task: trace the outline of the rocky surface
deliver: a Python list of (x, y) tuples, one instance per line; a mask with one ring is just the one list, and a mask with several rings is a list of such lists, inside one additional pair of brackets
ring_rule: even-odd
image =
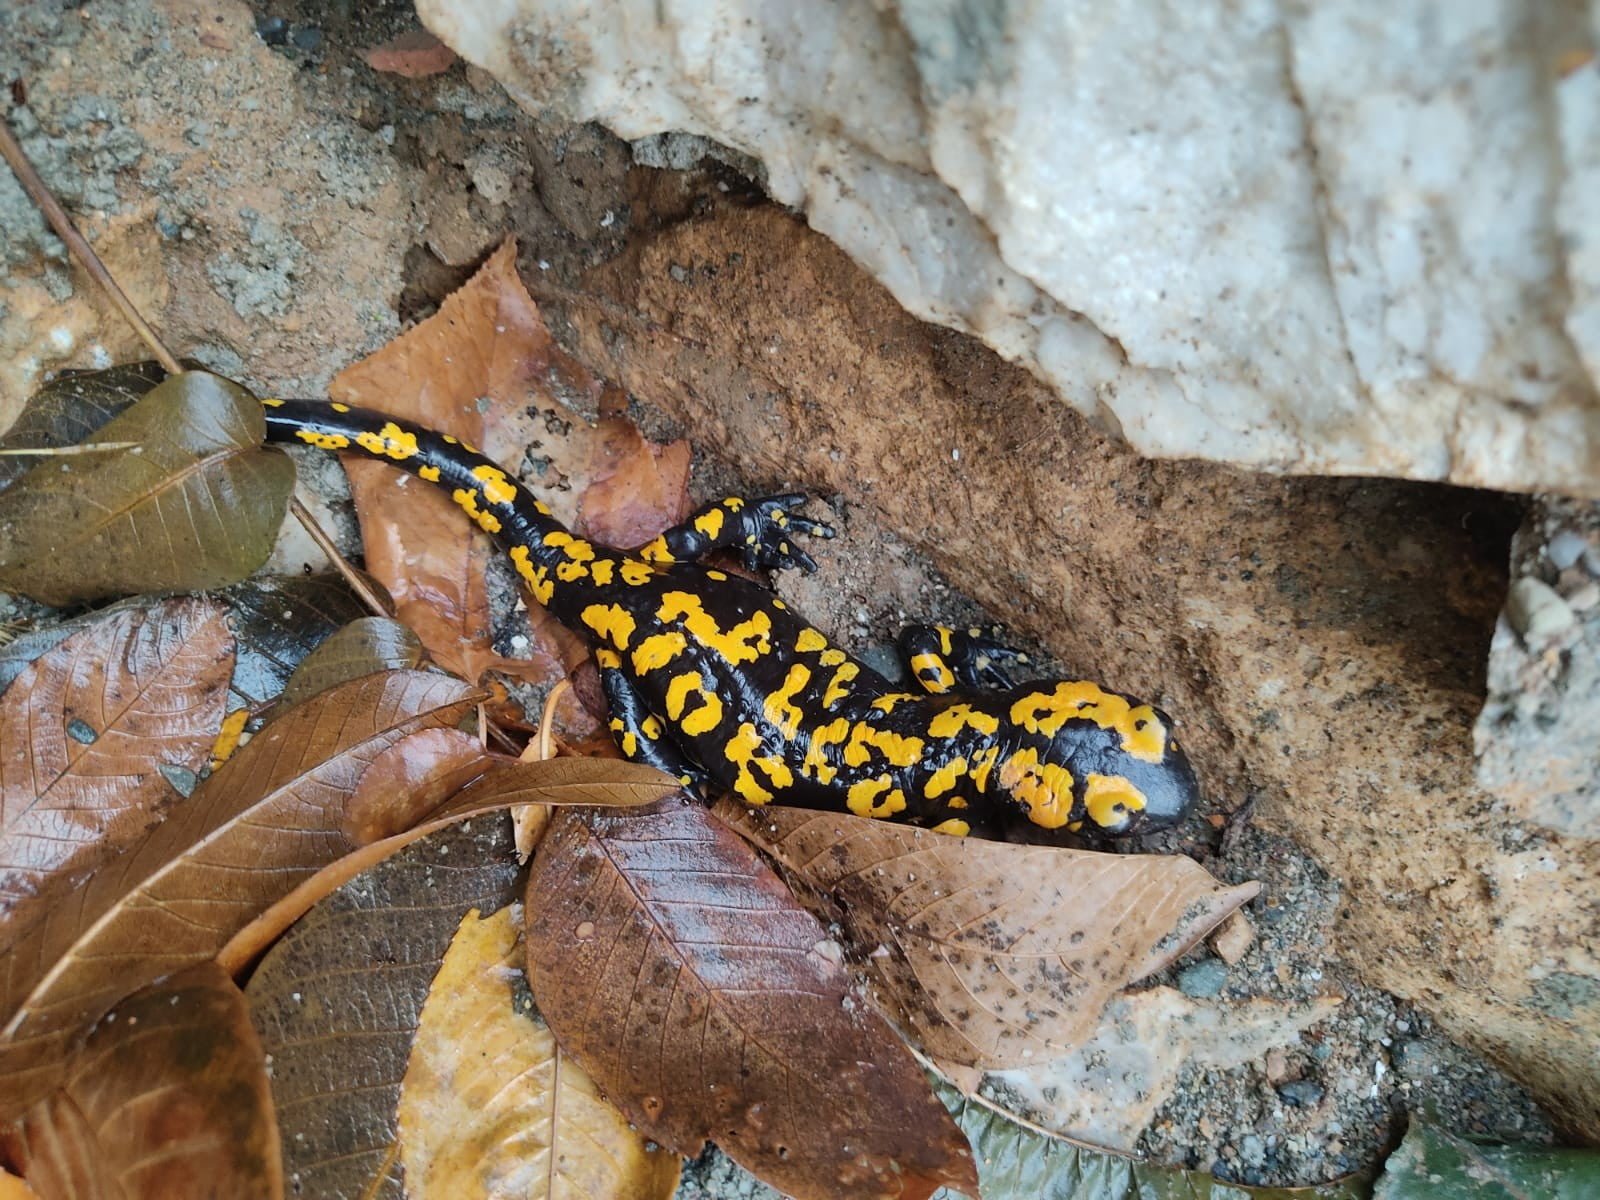
[(1518, 817), (1561, 833), (1600, 839), (1600, 611), (1600, 505), (1549, 498), (1536, 506), (1513, 543), (1511, 584), (1506, 609), (1495, 631), (1489, 654), (1488, 700), (1474, 730), (1480, 785), (1507, 801)]
[[(1266, 996), (1295, 1006), (1342, 993), (1336, 1013), (1257, 1063), (1189, 1068), (1144, 1137), (1150, 1153), (1254, 1180), (1310, 1181), (1359, 1165), (1385, 1146), (1393, 1113), (1424, 1099), (1459, 1117), (1459, 1130), (1537, 1136), (1546, 1130), (1525, 1096), (1451, 1039), (1485, 1050), (1531, 1088), (1569, 1131), (1600, 1137), (1600, 984), (1597, 844), (1530, 828), (1474, 781), (1470, 739), (1519, 508), (1494, 495), (1389, 482), (1269, 479), (1206, 464), (1150, 463), (1096, 432), (1048, 388), (966, 337), (919, 324), (849, 259), (720, 164), (688, 172), (633, 164), (696, 162), (704, 148), (666, 137), (633, 152), (601, 131), (528, 117), (484, 74), (460, 66), (427, 81), (375, 75), (360, 53), (407, 27), (406, 6), (224, 5), (105, 3), (79, 8), (39, 4), (0, 13), (0, 73), (24, 86), (0, 97), (59, 187), (80, 179), (91, 233), (171, 342), (266, 390), (314, 395), (330, 375), (434, 304), (508, 231), (522, 238), (524, 277), (593, 367), (631, 387), (640, 419), (688, 432), (704, 454), (696, 484), (710, 493), (797, 485), (825, 492), (842, 531), (816, 576), (785, 581), (792, 602), (878, 664), (903, 620), (1006, 618), (1017, 636), (1080, 670), (1160, 701), (1179, 716), (1207, 782), (1212, 816), (1170, 840), (1228, 879), (1263, 878), (1251, 939), (1185, 963), (1160, 983), (1229, 1004)], [(0, 180), (6, 370), (0, 423), (43, 369), (138, 354)], [(720, 1197), (749, 1186), (712, 1168), (705, 1178)], [(160, 215), (176, 195), (186, 215), (172, 236)], [(321, 473), (314, 489), (338, 509), (338, 487)], [(1561, 576), (1531, 571), (1571, 607)], [(0, 617), (41, 615), (0, 601)]]
[(446, 43), (499, 78), (526, 107), (600, 122), (630, 140), (677, 131), (705, 137), (759, 161), (766, 187), (872, 273), (914, 314), (973, 334), (1047, 380), (1060, 398), (1150, 456), (1202, 458), (1300, 472), (1397, 475), (1507, 488), (1600, 494), (1600, 243), (1591, 209), (1600, 158), (1600, 7), (1472, 0), (1204, 3), (993, 5), (921, 0), (795, 6), (665, 0), (512, 0), (489, 7), (466, 0), (418, 0), (419, 14)]

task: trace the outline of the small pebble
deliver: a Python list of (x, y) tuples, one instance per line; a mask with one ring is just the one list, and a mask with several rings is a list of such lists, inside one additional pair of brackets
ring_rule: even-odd
[(256, 21), (256, 32), (266, 45), (283, 45), (287, 43), (289, 36), (289, 23), (284, 18), (275, 16), (261, 17)]
[(1183, 994), (1192, 998), (1209, 998), (1217, 996), (1221, 991), (1226, 980), (1227, 967), (1218, 959), (1207, 959), (1182, 969), (1177, 976), (1178, 988)]
[(321, 48), (324, 36), (321, 30), (314, 27), (302, 27), (294, 31), (290, 39), (296, 47), (309, 53), (314, 53)]
[(1592, 581), (1581, 585), (1565, 596), (1565, 600), (1569, 607), (1576, 612), (1586, 612), (1600, 604), (1600, 585)]
[(1507, 597), (1505, 608), (1506, 615), (1513, 628), (1530, 644), (1541, 643), (1564, 632), (1574, 624), (1575, 618), (1572, 609), (1550, 586), (1533, 577), (1522, 577), (1512, 584)]
[(1286, 1082), (1278, 1086), (1276, 1090), (1285, 1103), (1293, 1107), (1306, 1108), (1314, 1107), (1321, 1102), (1325, 1093), (1323, 1087), (1311, 1080), (1300, 1079)]
[(1222, 924), (1209, 940), (1213, 951), (1230, 966), (1238, 963), (1255, 939), (1255, 929), (1241, 910), (1235, 910)]
[(1587, 539), (1571, 529), (1559, 531), (1549, 542), (1546, 547), (1546, 554), (1549, 560), (1558, 571), (1565, 570), (1577, 563), (1589, 547)]

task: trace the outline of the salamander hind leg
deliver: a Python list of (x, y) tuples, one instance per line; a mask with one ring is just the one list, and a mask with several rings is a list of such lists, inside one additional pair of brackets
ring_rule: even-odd
[(699, 766), (689, 761), (666, 735), (664, 722), (648, 710), (631, 681), (620, 668), (602, 663), (599, 671), (602, 688), (611, 712), (610, 727), (613, 737), (627, 759), (654, 767), (678, 778), (685, 786), (698, 790), (702, 796), (709, 795), (710, 776)]
[(693, 561), (717, 549), (738, 550), (748, 570), (798, 568), (807, 573), (815, 571), (817, 563), (797, 544), (796, 534), (832, 539), (833, 527), (794, 511), (806, 501), (805, 495), (794, 493), (748, 500), (731, 496), (702, 507), (686, 521), (670, 529), (635, 552), (648, 561), (667, 564)]
[(1006, 690), (1016, 685), (1011, 669), (1030, 666), (1029, 655), (1004, 645), (981, 628), (955, 629), (943, 626), (914, 625), (906, 628), (899, 638), (900, 649), (912, 675), (923, 689), (937, 695), (959, 687), (967, 691)]

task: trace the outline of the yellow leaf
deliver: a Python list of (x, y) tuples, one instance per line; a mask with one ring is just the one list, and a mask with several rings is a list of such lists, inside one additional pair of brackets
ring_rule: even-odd
[(413, 1200), (438, 1200), (442, 1197), (515, 1197), (533, 1200), (666, 1200), (676, 1189), (681, 1161), (665, 1151), (651, 1150), (570, 1059), (561, 1056), (547, 1028), (518, 999), (512, 985), (521, 971), (521, 953), (509, 907), (483, 920), (474, 909), (465, 917), (435, 978), (420, 1019), (402, 1087), (398, 1116), (407, 1194)]

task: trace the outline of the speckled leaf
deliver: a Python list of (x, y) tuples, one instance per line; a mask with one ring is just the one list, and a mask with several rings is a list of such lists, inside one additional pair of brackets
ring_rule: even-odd
[(330, 687), (362, 676), (384, 670), (418, 668), (423, 662), (422, 644), (414, 633), (399, 621), (382, 617), (364, 617), (350, 623), (325, 640), (300, 663), (284, 688), (280, 704), (293, 706)]
[(283, 1195), (281, 1160), (262, 1047), (250, 1022), (244, 996), (215, 964), (206, 962), (127, 998), (72, 1054), (61, 1091), (35, 1104), (3, 1140), (8, 1157), (18, 1164), (42, 1200), (75, 1200), (85, 1197), (149, 1200), (275, 1200)]
[(201, 770), (221, 726), (234, 654), (224, 608), (208, 599), (174, 599), (143, 610), (129, 609), (99, 618), (29, 665), (0, 697), (0, 954), (85, 876), (139, 838), (180, 795), (168, 779)]
[[(479, 698), (467, 685), (449, 676), (418, 672), (395, 672), (365, 677), (329, 691), (268, 726), (146, 836), (103, 865), (91, 879), (22, 931), (0, 963), (0, 1069), (10, 1085), (0, 1097), (0, 1121), (51, 1089), (60, 1077), (62, 1047), (122, 995), (156, 978), (212, 956), (256, 914), (353, 847), (344, 834), (345, 804), (366, 766), (387, 747), (418, 728), (454, 726)], [(403, 818), (405, 798), (395, 797)]]
[(1476, 1144), (1454, 1136), (1437, 1126), (1414, 1117), (1402, 1144), (1386, 1162), (1373, 1192), (1374, 1200), (1529, 1200), (1587, 1200), (1600, 1195), (1600, 1153), (1593, 1150), (1555, 1150), (1539, 1147), (1492, 1146)]
[[(154, 360), (122, 365), (98, 371), (66, 371), (38, 389), (0, 441), (0, 449), (30, 449), (61, 447), (89, 440), (91, 435), (168, 377), (164, 369)], [(34, 456), (0, 456), (0, 491), (41, 461)]]
[(984, 1200), (1364, 1200), (1371, 1195), (1370, 1181), (1361, 1176), (1313, 1188), (1254, 1188), (1220, 1181), (1202, 1172), (1154, 1166), (1088, 1150), (1017, 1124), (987, 1105), (967, 1099), (955, 1088), (939, 1081), (935, 1088), (972, 1144)]
[(468, 910), (497, 911), (517, 898), (518, 866), (506, 821), (493, 815), (442, 830), (423, 839), (334, 893), (294, 926), (264, 957), (246, 987), (254, 1021), (273, 1064), (271, 1085), (279, 1113), (286, 1175), (298, 1182), (305, 1197), (363, 1196), (378, 1200), (400, 1200), (402, 1193), (394, 1116), (412, 1039), (435, 972), (461, 919)]
[(246, 581), (223, 590), (220, 595), (232, 611), (238, 649), (230, 706), (257, 709), (279, 697), (296, 667), (308, 653), (338, 629), (366, 614), (362, 603), (337, 575), (268, 577)]
[(751, 847), (697, 806), (668, 803), (658, 811), (629, 815), (564, 809), (555, 816), (533, 862), (526, 900), (529, 979), (534, 998), (560, 1043), (643, 1133), (680, 1154), (695, 1155), (709, 1139), (757, 1176), (795, 1197), (926, 1196), (941, 1183), (971, 1192), (976, 1179), (968, 1149), (897, 1036), (875, 1012), (851, 998), (848, 975), (821, 925), (797, 903)]
[(0, 586), (57, 605), (135, 592), (196, 590), (239, 581), (261, 565), (271, 551), (294, 481), (293, 463), (279, 451), (263, 448), (264, 420), (258, 401), (243, 388), (206, 372), (192, 371), (167, 380), (92, 435), (98, 440), (137, 442), (136, 449), (49, 460), (26, 473), (0, 495)]
[(1259, 890), (1254, 882), (1228, 888), (1182, 856), (1120, 855), (968, 839), (854, 816), (778, 807), (753, 809), (725, 800), (717, 814), (772, 856), (806, 890), (817, 894), (882, 980), (887, 1006), (939, 1061), (996, 1069), (1026, 1065), (1064, 1054), (1092, 1033), (1107, 999), (1119, 989), (1173, 960)]
[(677, 1156), (651, 1147), (599, 1093), (580, 1067), (560, 1053), (547, 1027), (529, 1009), (525, 990), (518, 1000), (522, 954), (510, 906), (485, 919), (471, 912), (462, 923), (435, 978), (411, 1050), (398, 1107), (401, 1155), (409, 1200), (498, 1195), (547, 1200), (581, 1197), (591, 1200), (667, 1200), (676, 1188), (681, 1164)]

